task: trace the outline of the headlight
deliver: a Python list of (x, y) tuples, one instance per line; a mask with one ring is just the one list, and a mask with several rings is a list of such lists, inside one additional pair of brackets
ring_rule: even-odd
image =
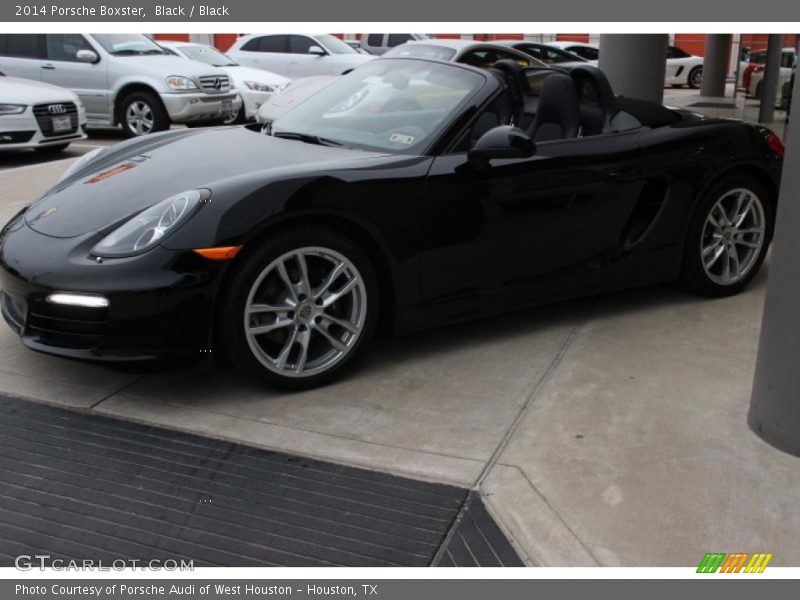
[(97, 148), (83, 155), (74, 162), (70, 166), (61, 176), (56, 183), (59, 183), (68, 178), (95, 158), (98, 154), (104, 150), (104, 148)]
[(251, 90), (263, 92), (270, 92), (270, 93), (274, 92), (276, 88), (273, 86), (268, 85), (264, 83), (253, 81), (244, 81), (245, 85)]
[(176, 230), (192, 216), (201, 202), (209, 197), (210, 193), (206, 190), (189, 190), (168, 198), (141, 212), (116, 229), (92, 248), (92, 254), (103, 257), (118, 257), (135, 255), (150, 249)]
[(196, 83), (191, 79), (186, 77), (180, 76), (171, 76), (166, 79), (166, 81), (169, 87), (174, 90), (180, 90), (184, 91), (197, 89)]
[(27, 107), (26, 105), (8, 104), (0, 104), (0, 116), (5, 115), (9, 115), (20, 114), (24, 112)]

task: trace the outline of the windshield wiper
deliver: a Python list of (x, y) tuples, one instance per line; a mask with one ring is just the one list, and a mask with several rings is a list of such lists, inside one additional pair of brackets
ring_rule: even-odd
[(146, 54), (165, 54), (167, 53), (163, 50), (155, 49), (151, 49), (144, 51), (141, 53)]
[(139, 55), (143, 53), (143, 52), (139, 50), (129, 49), (119, 49), (121, 50), (117, 50), (110, 52), (110, 54), (115, 55)]
[(340, 142), (326, 138), (309, 134), (294, 132), (281, 131), (281, 132), (272, 132), (273, 137), (296, 140), (311, 144), (335, 147), (344, 147), (344, 145)]

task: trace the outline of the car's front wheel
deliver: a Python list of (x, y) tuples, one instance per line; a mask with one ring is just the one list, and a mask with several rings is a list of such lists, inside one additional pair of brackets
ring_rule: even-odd
[(305, 389), (326, 383), (337, 376), (356, 358), (374, 330), (378, 307), (378, 289), (373, 268), (366, 254), (350, 239), (328, 228), (315, 227), (302, 230), (294, 230), (271, 237), (250, 251), (233, 270), (221, 297), (218, 335), (228, 357), (240, 368), (272, 385), (286, 389)]
[(687, 84), (690, 88), (695, 89), (700, 88), (702, 81), (702, 74), (703, 70), (701, 66), (697, 66), (690, 70), (687, 80)]
[(137, 137), (168, 129), (170, 124), (169, 116), (159, 100), (154, 94), (147, 92), (134, 92), (123, 99), (120, 111), (120, 121), (126, 135), (130, 137)]
[(685, 248), (682, 279), (687, 288), (699, 294), (714, 297), (728, 296), (739, 292), (752, 280), (764, 260), (772, 234), (774, 219), (774, 208), (770, 200), (770, 195), (763, 185), (755, 179), (747, 176), (734, 176), (723, 180), (712, 186), (699, 203), (689, 229)]

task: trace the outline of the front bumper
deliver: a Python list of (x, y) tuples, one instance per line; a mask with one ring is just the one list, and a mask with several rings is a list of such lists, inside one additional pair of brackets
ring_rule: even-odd
[[(89, 256), (88, 249), (97, 242), (97, 234), (67, 239), (52, 238), (35, 232), (18, 219), (0, 238), (0, 309), (6, 322), (19, 334), (24, 345), (33, 350), (73, 358), (109, 361), (137, 361), (173, 357), (194, 357), (210, 351), (214, 290), (222, 265), (204, 259), (189, 251), (173, 251), (158, 247), (140, 256), (120, 259), (106, 259), (100, 264)], [(108, 308), (92, 308), (55, 304), (46, 299), (52, 292), (69, 292), (102, 296), (108, 300)]]
[(69, 142), (86, 139), (86, 121), (85, 116), (81, 115), (77, 128), (61, 135), (45, 135), (42, 131), (29, 106), (26, 111), (19, 115), (5, 115), (0, 118), (0, 151), (9, 150), (17, 150), (58, 145)]
[(268, 92), (245, 89), (240, 89), (240, 93), (243, 101), (245, 113), (245, 118), (249, 120), (254, 120), (261, 105), (272, 97), (273, 92)]
[(231, 112), (237, 113), (242, 105), (242, 100), (238, 92), (233, 92), (215, 95), (199, 92), (191, 93), (162, 93), (161, 97), (167, 112), (174, 123), (181, 123), (222, 119), (230, 115), (229, 111), (224, 110), (223, 104), (227, 102), (231, 104)]

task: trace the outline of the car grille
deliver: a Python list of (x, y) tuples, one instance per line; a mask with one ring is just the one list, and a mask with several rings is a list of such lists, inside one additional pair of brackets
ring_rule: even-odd
[[(73, 134), (78, 130), (78, 113), (76, 105), (70, 102), (37, 105), (33, 107), (33, 112), (43, 136), (48, 137), (58, 137)], [(68, 130), (56, 132), (53, 131), (53, 117), (60, 117), (63, 116), (70, 116), (71, 128)]]
[(39, 300), (31, 303), (26, 324), (26, 334), (38, 339), (42, 344), (69, 348), (86, 349), (96, 347), (101, 341), (106, 329), (108, 321), (108, 309), (89, 308), (74, 306), (51, 304), (44, 300)]
[(213, 75), (209, 76), (204, 76), (199, 78), (200, 85), (202, 90), (211, 93), (226, 92), (230, 90), (230, 81), (228, 75)]

